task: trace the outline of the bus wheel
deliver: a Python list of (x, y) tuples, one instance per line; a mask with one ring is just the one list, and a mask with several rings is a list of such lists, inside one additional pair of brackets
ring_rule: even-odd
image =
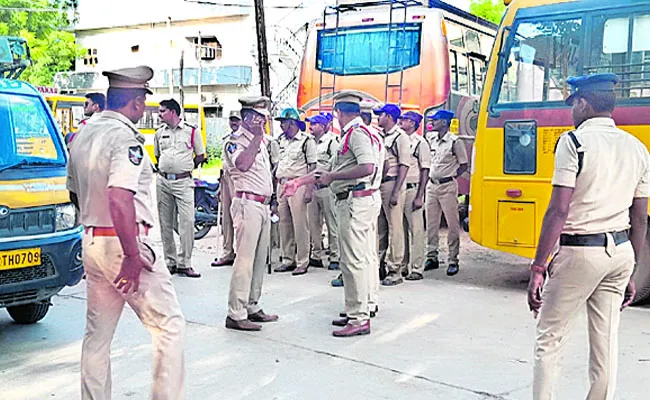
[(32, 324), (37, 322), (44, 318), (48, 311), (50, 306), (50, 298), (40, 302), (11, 307), (7, 307), (7, 311), (14, 321), (19, 324)]
[(650, 249), (647, 247), (650, 247), (650, 224), (649, 226), (646, 241), (647, 246), (644, 250), (638, 263), (633, 279), (635, 283), (637, 292), (635, 297), (634, 304), (640, 303), (650, 298)]

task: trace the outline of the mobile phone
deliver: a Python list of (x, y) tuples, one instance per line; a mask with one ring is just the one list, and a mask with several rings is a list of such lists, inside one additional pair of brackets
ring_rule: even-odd
[(542, 300), (542, 288), (540, 287), (538, 287), (536, 291), (536, 299), (540, 301)]

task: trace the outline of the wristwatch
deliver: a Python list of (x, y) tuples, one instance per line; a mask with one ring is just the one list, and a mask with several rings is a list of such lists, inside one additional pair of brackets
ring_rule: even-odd
[(530, 271), (544, 274), (547, 271), (547, 267), (535, 263), (535, 259), (534, 261), (533, 259), (530, 265)]

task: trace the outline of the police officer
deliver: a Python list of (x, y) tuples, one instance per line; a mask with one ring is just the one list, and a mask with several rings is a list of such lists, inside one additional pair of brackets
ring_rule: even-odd
[[(200, 133), (192, 126), (182, 121), (180, 117), (181, 109), (179, 103), (173, 99), (161, 101), (159, 109), (159, 117), (164, 124), (156, 133), (154, 137), (154, 154), (157, 159), (157, 166), (159, 174), (157, 181), (157, 201), (163, 248), (166, 263), (171, 272), (188, 277), (197, 278), (202, 275), (192, 268), (192, 252), (194, 244), (194, 200), (192, 170), (205, 161), (205, 150)], [(177, 224), (181, 247), (180, 252), (177, 257), (174, 239), (174, 231), (175, 221)]]
[(442, 213), (444, 215), (448, 228), (447, 240), (449, 249), (447, 276), (453, 276), (459, 272), (460, 228), (458, 204), (458, 186), (457, 179), (468, 169), (468, 159), (465, 147), (458, 137), (449, 132), (454, 113), (447, 110), (438, 110), (433, 116), (429, 117), (432, 121), (434, 133), (429, 138), (432, 160), (430, 174), (430, 183), (427, 188), (426, 203), (427, 239), (427, 259), (425, 263), (425, 270), (435, 269), (439, 268), (439, 231)]
[[(322, 260), (327, 256), (322, 242), (323, 219), (327, 227), (329, 251), (329, 270), (339, 270), (339, 244), (337, 220), (334, 206), (335, 196), (327, 186), (315, 184), (312, 201), (309, 205), (309, 222), (312, 247), (312, 256), (315, 260), (310, 260), (310, 264), (315, 266), (322, 265)], [(336, 135), (329, 131), (331, 120), (327, 114), (319, 114), (307, 119), (310, 124), (310, 130), (316, 144), (317, 160), (317, 167), (324, 168), (338, 149), (339, 142)]]
[(282, 186), (290, 179), (305, 175), (315, 168), (317, 159), (314, 139), (309, 135), (305, 133), (306, 125), (300, 118), (297, 110), (289, 108), (282, 111), (280, 117), (276, 118), (280, 122), (283, 133), (279, 136), (280, 157), (276, 173), (278, 184), (278, 202), (280, 237), (282, 253), (282, 264), (273, 271), (278, 272), (293, 271), (291, 275), (302, 275), (308, 272), (310, 245), (308, 219), (308, 205), (312, 200), (312, 186), (303, 187), (291, 198), (282, 195)]
[(235, 236), (235, 249), (237, 256), (234, 262), (228, 304), (228, 314), (225, 325), (230, 329), (249, 331), (259, 331), (262, 327), (258, 323), (278, 321), (278, 315), (267, 315), (259, 305), (270, 238), (270, 218), (268, 208), (272, 193), (271, 167), (264, 129), (269, 112), (267, 108), (270, 99), (264, 97), (240, 97), (242, 124), (237, 135), (232, 135), (225, 144), (224, 165), (231, 177), (234, 185), (234, 196), (231, 207)]
[(185, 322), (168, 270), (156, 257), (148, 236), (154, 221), (150, 188), (153, 177), (151, 160), (144, 148), (145, 138), (134, 125), (144, 115), (146, 95), (151, 93), (146, 84), (153, 77), (153, 70), (147, 66), (103, 72), (110, 84), (107, 94), (108, 109), (84, 129), (84, 133), (72, 143), (68, 171), (67, 187), (71, 193), (71, 199), (79, 210), (80, 221), (85, 227), (83, 242), (83, 262), (87, 277), (87, 317), (82, 349), (81, 372), (81, 391), (83, 400), (111, 399), (110, 345), (124, 305), (128, 303), (152, 336), (153, 352), (153, 374), (152, 399), (183, 399), (184, 363), (183, 341)]
[(406, 224), (405, 238), (408, 245), (405, 252), (404, 263), (408, 269), (408, 274), (405, 279), (413, 281), (423, 279), (425, 248), (424, 217), (423, 210), (425, 191), (429, 176), (431, 158), (429, 145), (423, 137), (417, 133), (423, 118), (420, 114), (409, 110), (400, 117), (400, 126), (408, 136), (410, 140), (410, 166), (406, 180), (406, 191), (404, 211), (404, 217)]
[[(630, 278), (645, 242), (647, 226), (649, 168), (647, 148), (632, 135), (617, 128), (612, 118), (616, 97), (614, 89), (618, 77), (612, 74), (598, 74), (567, 79), (567, 83), (575, 89), (565, 102), (571, 106), (576, 130), (561, 135), (556, 148), (552, 195), (543, 223), (536, 255), (531, 265), (531, 274), (528, 290), (528, 303), (535, 316), (540, 312), (536, 338), (533, 392), (534, 400), (553, 399), (564, 345), (578, 310), (587, 308), (590, 349), (589, 369), (590, 389), (586, 399), (613, 399), (617, 372), (619, 311), (632, 302), (635, 294), (634, 285)], [(542, 290), (546, 276), (548, 281)]]
[[(79, 122), (79, 130), (81, 130), (88, 122), (93, 116), (98, 116), (105, 108), (106, 101), (104, 93), (93, 92), (85, 95), (85, 101), (83, 110), (84, 114), (84, 118)], [(78, 132), (69, 132), (65, 137), (65, 141), (67, 145), (72, 141)]]
[(410, 164), (410, 156), (409, 152), (410, 142), (408, 135), (401, 129), (397, 123), (402, 111), (397, 105), (387, 104), (373, 112), (378, 116), (378, 123), (383, 131), (384, 145), (386, 149), (386, 160), (384, 166), (384, 172), (381, 186), (382, 208), (382, 213), (386, 221), (387, 230), (379, 230), (380, 243), (383, 237), (388, 237), (388, 247), (385, 257), (388, 274), (381, 283), (385, 286), (393, 286), (403, 283), (402, 274), (404, 251), (404, 235), (403, 218), (405, 199), (405, 183)]
[[(233, 192), (232, 194), (233, 186), (232, 179), (226, 169), (222, 169), (220, 183), (220, 198), (222, 213), (223, 250), (220, 257), (215, 259), (210, 266), (217, 267), (232, 265), (234, 262), (235, 256), (233, 244), (234, 240), (234, 231), (230, 209), (232, 202)], [(241, 116), (239, 110), (234, 110), (230, 112), (229, 121), (229, 125), (231, 132), (224, 137), (224, 144), (226, 143), (229, 136), (236, 135), (241, 125)]]
[(344, 327), (333, 332), (334, 336), (343, 337), (370, 334), (368, 298), (369, 279), (372, 255), (375, 249), (368, 245), (376, 242), (371, 238), (374, 217), (376, 218), (376, 205), (379, 200), (379, 192), (371, 187), (373, 180), (382, 172), (377, 170), (382, 144), (379, 139), (367, 129), (359, 115), (361, 98), (357, 94), (341, 93), (334, 98), (335, 104), (334, 109), (342, 130), (342, 139), (338, 150), (327, 168), (317, 170), (315, 173), (287, 182), (283, 190), (286, 195), (291, 196), (302, 186), (316, 183), (329, 186), (336, 196), (336, 206), (339, 223), (341, 258), (340, 268), (343, 273), (346, 313), (346, 317), (332, 321), (334, 325)]

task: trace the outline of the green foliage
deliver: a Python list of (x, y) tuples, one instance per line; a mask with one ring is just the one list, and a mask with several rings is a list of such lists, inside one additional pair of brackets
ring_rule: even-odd
[(222, 154), (222, 146), (218, 146), (208, 145), (206, 150), (208, 162), (209, 165), (213, 165), (217, 163), (218, 161), (220, 165), (220, 163)]
[(499, 24), (504, 13), (505, 13), (506, 7), (501, 0), (471, 0), (470, 8), (470, 12), (475, 15), (482, 18), (492, 22), (496, 24)]
[(54, 75), (58, 72), (70, 70), (75, 59), (83, 56), (84, 50), (76, 45), (74, 35), (67, 30), (75, 17), (74, 13), (68, 14), (67, 10), (75, 10), (76, 0), (0, 0), (0, 35), (18, 36), (27, 39), (33, 63), (19, 78), (36, 85), (51, 85)]

